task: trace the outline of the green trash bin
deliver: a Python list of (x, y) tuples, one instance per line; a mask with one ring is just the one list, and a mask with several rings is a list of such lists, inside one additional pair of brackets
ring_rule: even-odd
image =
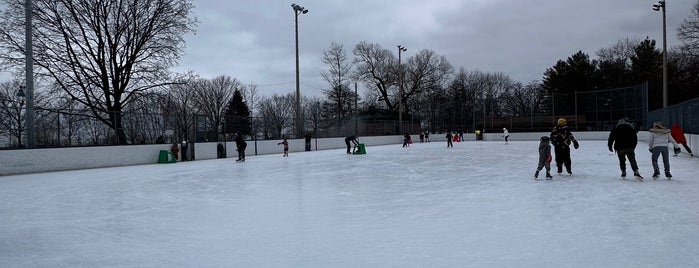
[(354, 146), (353, 154), (366, 154), (365, 145), (362, 143), (360, 143)]
[(176, 162), (176, 158), (175, 160), (174, 155), (171, 151), (165, 150), (160, 150), (159, 152), (158, 163), (174, 163)]

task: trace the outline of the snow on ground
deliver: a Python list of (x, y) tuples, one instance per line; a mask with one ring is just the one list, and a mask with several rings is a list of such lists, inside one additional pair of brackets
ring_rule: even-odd
[(506, 144), (496, 141), (457, 143), (448, 150), (444, 142), (416, 144), (404, 149), (400, 145), (367, 147), (368, 155), (346, 155), (344, 149), (308, 152), (291, 152), (288, 158), (280, 154), (248, 157), (244, 164), (227, 159), (110, 168), (0, 177), (0, 267), (699, 267), (699, 195), (696, 159), (685, 154), (671, 159), (673, 180), (651, 180), (652, 169), (647, 145), (639, 144), (636, 153), (645, 182), (620, 178), (617, 157), (606, 150), (606, 141), (581, 141), (581, 149), (572, 151), (573, 176), (555, 175), (552, 181), (531, 179), (536, 167), (538, 141), (516, 141)]

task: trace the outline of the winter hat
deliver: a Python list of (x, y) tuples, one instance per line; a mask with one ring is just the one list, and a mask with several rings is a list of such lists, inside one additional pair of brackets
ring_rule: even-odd
[(566, 119), (562, 118), (559, 118), (557, 122), (559, 124), (557, 125), (562, 125), (566, 124), (567, 120), (566, 122)]
[(625, 117), (625, 118), (620, 119), (618, 122), (619, 124), (628, 123), (628, 118)]
[(540, 139), (540, 141), (545, 142), (549, 142), (550, 138), (547, 136), (542, 136)]
[(664, 129), (665, 127), (663, 126), (663, 122), (661, 121), (656, 121), (654, 122), (653, 123), (653, 127), (656, 128)]

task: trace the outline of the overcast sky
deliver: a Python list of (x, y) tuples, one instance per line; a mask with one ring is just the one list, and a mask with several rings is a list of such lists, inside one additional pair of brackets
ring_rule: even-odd
[[(652, 5), (658, 1), (644, 0), (441, 0), (434, 1), (414, 0), (301, 0), (297, 2), (273, 0), (192, 0), (195, 5), (194, 14), (200, 22), (196, 34), (186, 36), (187, 47), (178, 67), (173, 70), (180, 72), (192, 71), (207, 79), (226, 74), (246, 84), (256, 84), (262, 95), (283, 94), (295, 91), (294, 14), (290, 5), (296, 3), (308, 9), (309, 13), (299, 15), (299, 39), (301, 95), (321, 95), (320, 90), (328, 87), (319, 74), (328, 68), (321, 61), (323, 52), (334, 42), (343, 45), (350, 58), (354, 46), (361, 41), (378, 44), (397, 53), (397, 45), (404, 45), (408, 50), (402, 54), (405, 60), (419, 50), (428, 49), (445, 56), (454, 67), (491, 72), (501, 72), (522, 83), (541, 79), (546, 68), (580, 50), (593, 57), (599, 48), (609, 47), (624, 38), (655, 39), (658, 47), (662, 48), (662, 12), (652, 11)], [(668, 48), (678, 45), (676, 30), (679, 25), (690, 13), (690, 9), (697, 0), (667, 0)]]

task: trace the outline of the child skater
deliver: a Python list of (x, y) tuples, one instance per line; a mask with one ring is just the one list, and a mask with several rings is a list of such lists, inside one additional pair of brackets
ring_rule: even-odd
[(534, 178), (537, 179), (540, 171), (545, 167), (546, 171), (546, 179), (551, 181), (552, 177), (550, 173), (550, 164), (552, 159), (551, 154), (551, 146), (549, 143), (551, 139), (547, 136), (542, 136), (540, 139), (539, 150), (539, 159), (537, 169), (534, 175)]
[(283, 145), (284, 149), (283, 150), (283, 157), (287, 157), (288, 155), (289, 147), (288, 142), (286, 138), (284, 138), (282, 142), (278, 143), (278, 145)]

